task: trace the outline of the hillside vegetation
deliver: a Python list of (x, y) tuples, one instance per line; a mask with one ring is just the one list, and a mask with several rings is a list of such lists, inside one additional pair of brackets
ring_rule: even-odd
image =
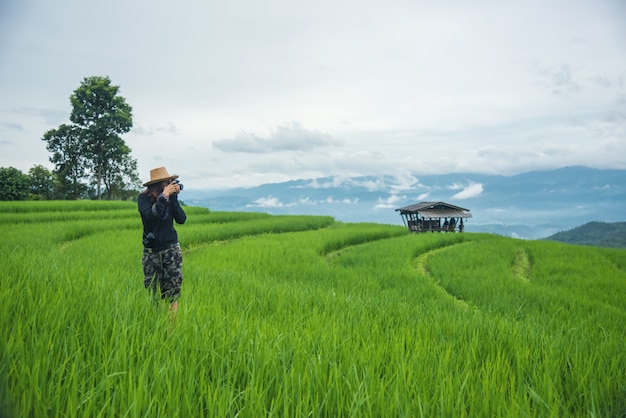
[(365, 223), (345, 224), (324, 216), (272, 216), (261, 213), (212, 212), (199, 207), (186, 207), (189, 222), (177, 228), (184, 251), (184, 281), (176, 325), (168, 322), (167, 308), (154, 305), (143, 287), (141, 267), (141, 223), (134, 203), (90, 202), (0, 203), (3, 230), (0, 305), (0, 416), (92, 417), (99, 416), (379, 417), (574, 416), (620, 417), (626, 412), (626, 250), (577, 246), (545, 241), (523, 241), (490, 234), (409, 234), (404, 227)]
[(612, 223), (600, 222), (590, 222), (586, 224), (575, 228), (557, 233), (545, 239), (548, 240), (574, 244), (618, 248), (626, 248), (626, 222), (616, 222)]

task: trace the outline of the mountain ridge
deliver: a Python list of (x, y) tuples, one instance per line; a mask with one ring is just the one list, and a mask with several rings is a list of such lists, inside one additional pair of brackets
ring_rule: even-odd
[(185, 203), (209, 208), (215, 211), (251, 211), (275, 214), (299, 214), (330, 215), (343, 222), (370, 222), (402, 225), (402, 219), (394, 209), (422, 201), (442, 201), (470, 209), (473, 216), (465, 227), (467, 232), (487, 232), (524, 239), (539, 239), (592, 221), (616, 222), (625, 220), (624, 208), (626, 204), (626, 170), (589, 168), (581, 166), (570, 166), (553, 170), (533, 171), (510, 176), (466, 173), (435, 174), (423, 175), (418, 174), (347, 177), (332, 176), (264, 184), (254, 187), (223, 190), (185, 190)]
[(583, 245), (617, 248), (626, 248), (626, 222), (618, 222), (610, 223), (593, 221), (566, 231), (561, 231), (544, 239), (564, 243)]

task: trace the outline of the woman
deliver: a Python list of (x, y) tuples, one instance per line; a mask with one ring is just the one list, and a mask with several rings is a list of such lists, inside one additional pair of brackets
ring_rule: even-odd
[(150, 170), (150, 181), (143, 184), (146, 188), (138, 197), (138, 207), (143, 224), (143, 254), (142, 261), (144, 276), (144, 286), (155, 295), (159, 287), (161, 299), (170, 303), (170, 312), (174, 317), (178, 308), (178, 299), (183, 278), (182, 269), (182, 254), (178, 239), (177, 233), (173, 226), (173, 221), (182, 225), (186, 220), (186, 215), (178, 200), (178, 194), (181, 188), (179, 184), (174, 181), (179, 175), (170, 175), (164, 166)]

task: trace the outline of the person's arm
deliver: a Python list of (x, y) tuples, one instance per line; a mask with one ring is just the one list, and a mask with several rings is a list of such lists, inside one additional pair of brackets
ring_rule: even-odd
[(169, 211), (168, 199), (166, 195), (161, 194), (155, 203), (152, 203), (150, 199), (146, 194), (142, 193), (138, 199), (138, 209), (144, 218), (148, 220), (155, 220), (159, 219), (163, 220), (167, 218)]
[(183, 209), (178, 200), (177, 194), (170, 195), (171, 208), (174, 220), (179, 224), (184, 224), (186, 220), (186, 214)]

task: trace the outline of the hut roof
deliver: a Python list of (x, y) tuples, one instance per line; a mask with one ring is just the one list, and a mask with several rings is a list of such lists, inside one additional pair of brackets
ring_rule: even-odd
[(460, 207), (443, 202), (422, 202), (411, 205), (396, 209), (394, 209), (402, 214), (418, 214), (425, 218), (471, 218), (472, 216), (468, 209)]

